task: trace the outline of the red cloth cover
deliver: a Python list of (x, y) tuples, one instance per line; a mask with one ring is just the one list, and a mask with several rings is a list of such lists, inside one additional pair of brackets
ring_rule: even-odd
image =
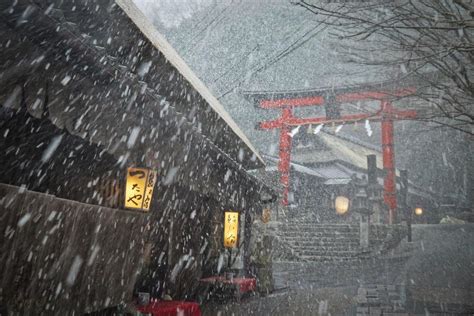
[(234, 284), (238, 285), (240, 293), (245, 293), (251, 291), (255, 291), (256, 289), (256, 279), (254, 278), (245, 278), (237, 277), (229, 280), (222, 276), (215, 276), (206, 278), (200, 280), (201, 282), (210, 283)]
[(179, 301), (156, 301), (149, 304), (145, 306), (141, 306), (137, 308), (141, 313), (148, 313), (154, 316), (177, 316), (175, 315), (184, 316), (201, 316), (201, 311), (198, 303), (193, 302)]

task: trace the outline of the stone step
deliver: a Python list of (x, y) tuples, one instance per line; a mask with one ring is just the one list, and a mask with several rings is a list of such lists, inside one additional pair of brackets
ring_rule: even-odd
[(361, 250), (359, 245), (352, 247), (331, 247), (333, 246), (325, 247), (309, 247), (293, 245), (289, 245), (292, 247), (290, 249), (301, 251), (319, 251), (323, 252), (336, 251), (357, 251)]
[(280, 231), (276, 233), (277, 235), (282, 236), (309, 236), (330, 237), (345, 236), (349, 237), (358, 236), (360, 235), (359, 231), (352, 231), (344, 232), (336, 231), (326, 232), (318, 231), (302, 230), (300, 231)]
[(281, 232), (277, 235), (281, 236), (290, 237), (296, 237), (301, 238), (308, 237), (329, 238), (335, 238), (339, 237), (346, 238), (355, 238), (353, 239), (359, 238), (359, 233), (330, 233), (332, 234), (317, 232)]
[(326, 229), (311, 227), (293, 227), (291, 228), (281, 228), (277, 231), (286, 232), (311, 232), (332, 233), (336, 232), (343, 233), (347, 233), (360, 232), (359, 228), (344, 228), (346, 229), (338, 228), (331, 229), (329, 228), (324, 228)]
[(287, 229), (280, 229), (277, 231), (284, 232), (312, 232), (329, 233), (329, 234), (337, 232), (338, 233), (353, 233), (361, 231), (358, 229), (339, 229), (341, 228), (335, 229), (319, 229), (311, 227), (302, 228), (304, 227), (299, 228), (293, 227), (295, 228)]
[(310, 224), (316, 226), (321, 226), (325, 227), (332, 226), (340, 226), (338, 227), (347, 226), (359, 226), (359, 223), (323, 223), (312, 221), (310, 220), (312, 219), (307, 219), (305, 220), (291, 220), (279, 222), (280, 225), (295, 224)]
[(359, 254), (361, 252), (358, 250), (326, 250), (328, 251), (321, 250), (323, 251), (307, 249), (303, 249), (301, 250), (297, 250), (300, 256), (301, 255), (312, 255), (319, 256), (317, 255), (334, 256), (340, 256), (342, 257), (347, 256), (351, 256)]
[(315, 238), (286, 238), (284, 237), (279, 239), (281, 241), (293, 245), (305, 245), (309, 247), (322, 246), (328, 246), (332, 245), (337, 246), (354, 246), (359, 244), (359, 238), (355, 239), (347, 239), (343, 238), (330, 240), (323, 240)]
[(281, 223), (277, 226), (282, 227), (296, 227), (296, 226), (301, 227), (305, 227), (324, 228), (357, 228), (360, 226), (357, 224), (316, 224), (308, 222), (303, 222), (299, 223), (293, 222), (288, 222), (286, 223)]
[(309, 231), (293, 231), (287, 232), (281, 231), (277, 233), (277, 235), (282, 236), (312, 236), (327, 237), (331, 237), (331, 238), (340, 236), (343, 237), (348, 237), (359, 236), (359, 232), (329, 232)]
[(307, 219), (309, 220), (302, 220), (296, 221), (298, 220), (292, 220), (281, 222), (279, 222), (280, 225), (297, 224), (304, 224), (318, 226), (322, 226), (326, 227), (331, 226), (340, 226), (338, 227), (347, 226), (359, 226), (359, 223), (320, 223)]
[(344, 233), (338, 232), (328, 233), (313, 231), (302, 231), (298, 232), (280, 232), (275, 235), (281, 236), (298, 237), (307, 237), (316, 236), (321, 238), (328, 237), (326, 238), (345, 237), (350, 238), (354, 237), (358, 237), (360, 235), (359, 232), (342, 232)]
[(280, 224), (279, 229), (276, 233), (280, 240), (295, 257), (305, 261), (340, 261), (362, 259), (367, 258), (367, 252), (362, 252), (360, 245), (360, 229), (359, 225), (347, 224), (316, 224), (306, 221), (293, 221), (288, 223)]
[(361, 253), (361, 249), (360, 248), (348, 249), (311, 249), (297, 248), (293, 248), (289, 250), (296, 254), (301, 254), (299, 255), (308, 254), (322, 253), (327, 254), (336, 255), (344, 253)]
[(285, 239), (283, 238), (282, 240), (287, 243), (293, 246), (298, 247), (347, 247), (351, 248), (358, 247), (359, 245), (359, 241), (353, 241), (333, 242), (328, 242), (320, 243), (322, 242), (307, 240), (309, 241), (303, 240), (291, 240)]
[(294, 221), (290, 220), (290, 221), (279, 222), (280, 225), (302, 224), (317, 226), (327, 227), (334, 226), (342, 227), (346, 226), (350, 227), (355, 226), (359, 226), (359, 223), (321, 223), (315, 222), (308, 220)]
[(325, 228), (338, 229), (336, 228), (346, 229), (359, 228), (359, 225), (354, 225), (334, 224), (324, 224), (304, 223), (281, 223), (277, 226), (280, 227), (287, 228), (296, 227), (308, 227), (319, 228), (323, 229)]
[(317, 262), (326, 262), (347, 261), (351, 261), (361, 259), (365, 259), (365, 257), (353, 256), (342, 257), (324, 256), (315, 256), (307, 255), (303, 255), (299, 257), (304, 261)]
[(352, 231), (357, 230), (357, 231), (361, 228), (358, 226), (321, 226), (309, 225), (299, 224), (296, 224), (292, 225), (280, 225), (277, 227), (281, 230), (308, 230), (329, 231)]
[(326, 239), (306, 237), (307, 238), (287, 237), (280, 237), (279, 239), (283, 241), (291, 243), (295, 243), (306, 244), (310, 246), (318, 246), (323, 245), (321, 246), (330, 245), (337, 245), (335, 246), (344, 245), (359, 244), (359, 238), (330, 238)]

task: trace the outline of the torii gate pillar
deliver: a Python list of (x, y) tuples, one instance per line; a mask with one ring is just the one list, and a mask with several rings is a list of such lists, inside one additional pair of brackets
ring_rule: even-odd
[[(396, 210), (397, 206), (396, 191), (395, 152), (393, 142), (394, 132), (393, 119), (384, 115), (383, 115), (381, 124), (382, 140), (383, 162), (383, 168), (386, 173), (384, 179), (384, 200), (389, 209), (389, 224), (392, 224), (396, 222)], [(389, 113), (393, 111), (393, 107), (389, 101), (382, 101), (381, 108), (382, 106), (382, 113)]]
[[(289, 184), (290, 164), (290, 160), (292, 144), (292, 137), (290, 134), (290, 126), (283, 124), (280, 129), (279, 160), (278, 169), (280, 173), (280, 182), (283, 186), (282, 205), (288, 205)], [(282, 116), (283, 120), (291, 119), (292, 115), (292, 107), (285, 107), (282, 112)]]

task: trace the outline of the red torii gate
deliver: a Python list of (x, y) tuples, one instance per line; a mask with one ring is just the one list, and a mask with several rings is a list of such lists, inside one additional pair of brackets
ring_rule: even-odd
[[(382, 127), (383, 167), (385, 172), (384, 183), (384, 201), (389, 209), (389, 223), (394, 223), (396, 219), (396, 185), (395, 162), (393, 143), (393, 135), (394, 131), (393, 120), (414, 119), (418, 114), (413, 110), (398, 110), (393, 107), (390, 100), (395, 97), (401, 97), (413, 94), (416, 90), (412, 88), (406, 88), (393, 91), (378, 91), (369, 89), (363, 92), (344, 92), (324, 93), (302, 97), (285, 97), (273, 99), (259, 99), (258, 107), (265, 109), (281, 109), (281, 116), (275, 120), (259, 122), (258, 127), (262, 129), (280, 129), (280, 141), (278, 170), (281, 174), (280, 181), (284, 187), (282, 199), (283, 206), (288, 204), (290, 161), (292, 143), (291, 128), (302, 125), (335, 123), (352, 123), (363, 120), (381, 121)], [(337, 115), (333, 118), (328, 117), (328, 108), (326, 108), (326, 117), (299, 118), (292, 115), (295, 107), (330, 105), (358, 101), (373, 101), (374, 99), (381, 102), (380, 110), (375, 113), (354, 114), (341, 116)]]

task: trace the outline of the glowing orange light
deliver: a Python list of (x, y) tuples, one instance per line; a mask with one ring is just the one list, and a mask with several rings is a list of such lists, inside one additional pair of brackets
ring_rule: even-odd
[(235, 248), (237, 245), (238, 238), (239, 216), (239, 212), (229, 211), (225, 212), (224, 231), (224, 247), (229, 248)]
[(157, 175), (156, 171), (142, 168), (128, 168), (127, 173), (126, 181), (125, 200), (125, 208), (134, 209), (149, 211), (153, 194), (153, 190), (155, 185)]
[(346, 213), (348, 211), (349, 207), (349, 200), (347, 197), (343, 196), (337, 196), (335, 200), (335, 205), (336, 213), (340, 215), (342, 215)]
[(421, 216), (423, 213), (423, 209), (420, 207), (416, 207), (415, 209), (415, 213), (417, 216)]

